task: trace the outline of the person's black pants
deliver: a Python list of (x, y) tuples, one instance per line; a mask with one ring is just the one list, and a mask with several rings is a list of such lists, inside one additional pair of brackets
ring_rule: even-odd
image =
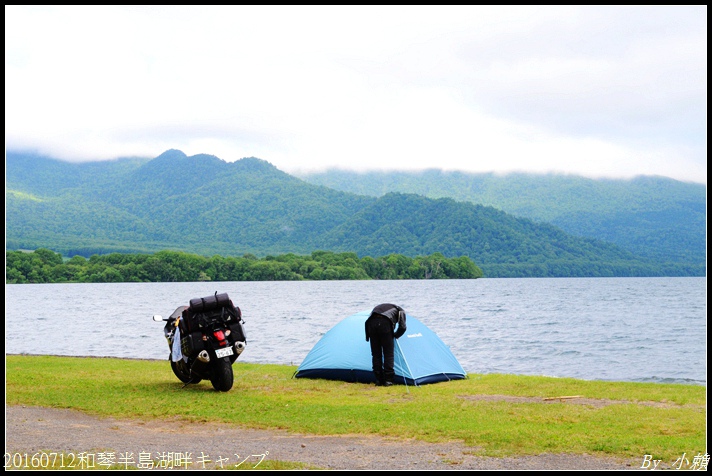
[(372, 367), (377, 380), (381, 384), (385, 381), (393, 382), (395, 377), (394, 366), (394, 339), (393, 326), (390, 319), (377, 317), (369, 319), (369, 340), (371, 348), (372, 358)]

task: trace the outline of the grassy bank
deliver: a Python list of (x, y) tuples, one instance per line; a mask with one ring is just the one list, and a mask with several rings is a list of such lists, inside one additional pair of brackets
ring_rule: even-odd
[(276, 429), (323, 435), (366, 434), (419, 439), (432, 442), (457, 440), (473, 447), (473, 453), (485, 456), (510, 456), (549, 453), (589, 454), (642, 459), (647, 454), (664, 461), (674, 461), (684, 455), (706, 454), (706, 387), (685, 385), (594, 381), (496, 374), (469, 374), (469, 379), (414, 387), (396, 386), (389, 388), (324, 380), (292, 379), (296, 367), (235, 362), (235, 384), (230, 392), (215, 392), (208, 381), (184, 387), (172, 373), (167, 361), (8, 355), (6, 359), (6, 404), (76, 409), (93, 415), (137, 419), (174, 419), (179, 408), (186, 420), (234, 423), (253, 428)]

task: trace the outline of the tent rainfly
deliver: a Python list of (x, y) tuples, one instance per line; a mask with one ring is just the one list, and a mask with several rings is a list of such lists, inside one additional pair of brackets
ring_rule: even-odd
[[(371, 311), (361, 311), (342, 320), (322, 336), (305, 358), (296, 371), (294, 378), (316, 378), (365, 383), (374, 383), (375, 379), (372, 368), (370, 345), (365, 339), (365, 322)], [(395, 383), (417, 385), (466, 378), (466, 373), (449, 349), (435, 333), (414, 317), (407, 315), (407, 332), (396, 341), (395, 350)]]

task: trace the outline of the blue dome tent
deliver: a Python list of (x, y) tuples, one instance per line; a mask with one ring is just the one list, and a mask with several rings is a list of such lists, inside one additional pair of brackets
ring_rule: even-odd
[[(370, 345), (365, 339), (365, 322), (371, 311), (361, 311), (342, 320), (320, 338), (295, 372), (295, 378), (316, 378), (366, 383), (376, 382), (372, 369)], [(407, 332), (396, 341), (395, 352), (395, 383), (417, 385), (466, 378), (466, 373), (449, 349), (434, 332), (414, 317), (407, 315)]]

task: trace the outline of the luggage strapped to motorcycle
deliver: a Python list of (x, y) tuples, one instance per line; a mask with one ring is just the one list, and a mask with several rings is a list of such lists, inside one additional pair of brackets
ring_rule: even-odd
[(183, 318), (181, 323), (184, 327), (183, 331), (188, 333), (196, 331), (219, 319), (229, 325), (241, 321), (241, 314), (239, 307), (235, 307), (227, 293), (218, 294), (216, 290), (215, 295), (199, 298), (190, 299), (190, 305), (183, 312)]

